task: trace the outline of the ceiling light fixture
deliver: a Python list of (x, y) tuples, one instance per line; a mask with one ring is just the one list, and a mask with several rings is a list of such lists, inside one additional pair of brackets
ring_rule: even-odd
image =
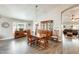
[(76, 18), (75, 15), (72, 15), (72, 19), (70, 20), (75, 21), (79, 19), (79, 18)]
[(35, 17), (37, 21), (38, 16), (37, 11), (38, 13), (38, 5), (35, 5)]
[(38, 5), (34, 6), (37, 8), (38, 8)]
[(75, 21), (74, 16), (73, 14), (72, 17), (72, 21)]

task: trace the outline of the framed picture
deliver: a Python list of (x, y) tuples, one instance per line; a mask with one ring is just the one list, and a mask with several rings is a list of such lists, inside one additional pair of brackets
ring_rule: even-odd
[(8, 28), (9, 27), (9, 23), (8, 22), (4, 22), (0, 25), (4, 28)]

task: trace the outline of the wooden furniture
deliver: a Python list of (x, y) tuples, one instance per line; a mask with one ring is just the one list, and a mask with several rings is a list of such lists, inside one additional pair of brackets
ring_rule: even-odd
[(30, 30), (26, 30), (20, 29), (19, 31), (15, 31), (15, 35), (14, 33), (15, 37), (15, 39), (22, 38), (22, 37), (26, 37), (28, 35), (26, 34), (31, 35)]
[(41, 37), (43, 38), (39, 38), (38, 42), (38, 46), (42, 49), (44, 49), (48, 47), (48, 41), (46, 37)]
[(47, 20), (45, 21), (41, 21), (41, 27), (40, 25), (41, 28), (38, 32), (40, 36), (45, 37), (48, 39), (50, 39), (50, 38), (53, 34), (53, 20)]
[[(43, 49), (43, 48), (47, 48), (48, 46), (48, 41), (53, 34), (53, 20), (49, 20), (45, 21), (41, 21), (41, 30), (39, 30), (35, 32), (37, 34), (34, 36), (30, 34), (27, 34), (28, 39), (28, 43), (30, 46), (34, 45), (38, 46)], [(39, 34), (39, 36), (36, 35)], [(28, 30), (28, 32), (29, 32), (29, 31)]]
[(47, 20), (45, 21), (41, 21), (41, 28), (42, 30), (46, 30), (53, 31), (53, 20)]
[(48, 40), (53, 34), (53, 32), (48, 30), (39, 30), (38, 33), (40, 36), (41, 37), (46, 37)]
[(27, 40), (28, 38), (28, 44), (31, 46), (39, 44), (36, 42), (40, 39), (32, 35), (28, 35)]
[(26, 37), (26, 31), (20, 30), (19, 31), (15, 31), (15, 39), (19, 38)]
[(27, 31), (26, 29), (27, 36), (32, 35), (31, 30), (29, 28)]
[(48, 46), (48, 41), (46, 37), (43, 37), (30, 35), (27, 34), (28, 42), (28, 44), (31, 46), (35, 46), (33, 45), (40, 47), (42, 49), (49, 47)]
[(27, 30), (26, 33), (27, 31), (27, 37), (28, 43), (30, 46), (37, 45), (37, 43), (38, 37), (34, 36), (31, 34), (31, 30)]

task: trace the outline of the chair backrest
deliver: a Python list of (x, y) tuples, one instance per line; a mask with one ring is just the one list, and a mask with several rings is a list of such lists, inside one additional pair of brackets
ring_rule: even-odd
[(53, 35), (53, 32), (48, 30), (39, 30), (40, 37), (41, 36), (48, 37)]
[(27, 35), (31, 35), (31, 30), (26, 30)]

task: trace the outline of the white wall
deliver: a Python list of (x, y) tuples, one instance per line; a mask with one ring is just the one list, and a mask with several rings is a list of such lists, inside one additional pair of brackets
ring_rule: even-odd
[[(0, 18), (0, 35), (1, 39), (10, 39), (14, 38), (13, 29), (13, 22), (25, 23), (29, 24), (30, 23), (31, 24), (30, 28), (29, 26), (26, 27), (28, 27), (31, 29), (33, 29), (33, 22), (27, 21), (23, 21), (14, 19), (3, 17)], [(1, 25), (3, 22), (8, 22), (9, 23), (9, 27), (7, 28), (3, 28)]]
[[(0, 36), (3, 37), (0, 39), (12, 38), (13, 37), (12, 30), (12, 23), (13, 21), (6, 18), (0, 18)], [(3, 22), (8, 22), (10, 24), (9, 27), (10, 28), (3, 28), (1, 25)]]

